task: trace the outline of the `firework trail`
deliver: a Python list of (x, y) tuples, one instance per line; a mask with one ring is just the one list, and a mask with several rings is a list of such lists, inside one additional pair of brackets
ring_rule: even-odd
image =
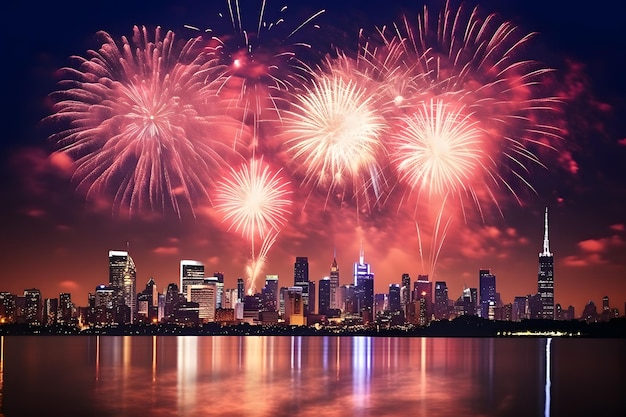
[[(232, 169), (230, 177), (219, 182), (215, 199), (215, 209), (223, 215), (223, 221), (229, 223), (229, 229), (239, 233), (251, 243), (251, 259), (246, 270), (248, 274), (248, 289), (254, 289), (256, 279), (265, 261), (268, 252), (275, 241), (280, 230), (285, 223), (290, 211), (291, 202), (289, 184), (280, 175), (280, 171), (273, 173), (268, 165), (264, 163), (262, 159), (254, 159), (243, 165), (238, 170)], [(262, 243), (259, 253), (255, 253), (255, 244), (259, 239)]]
[(325, 66), (312, 73), (313, 78), (310, 84), (293, 96), (292, 109), (286, 112), (283, 118), (286, 154), (289, 158), (291, 167), (304, 183), (327, 191), (327, 196), (338, 196), (339, 200), (364, 195), (366, 205), (370, 204), (370, 190), (374, 193), (373, 202), (381, 197), (381, 184), (384, 184), (383, 166), (380, 162), (385, 153), (381, 138), (386, 128), (386, 121), (378, 110), (378, 96), (373, 93), (378, 85), (366, 75), (359, 76), (351, 59), (341, 55), (335, 59), (328, 58)]
[(59, 151), (71, 157), (75, 163), (74, 179), (78, 181), (78, 189), (84, 191), (88, 199), (113, 192), (113, 211), (128, 210), (129, 214), (157, 209), (172, 209), (180, 217), (182, 204), (193, 211), (194, 203), (200, 199), (208, 197), (206, 190), (214, 175), (233, 153), (229, 129), (235, 121), (223, 116), (214, 98), (218, 87), (217, 80), (220, 70), (216, 63), (199, 53), (200, 37), (178, 44), (172, 31), (163, 34), (157, 27), (153, 41), (145, 27), (134, 26), (132, 41), (123, 36), (119, 45), (107, 32), (98, 32), (103, 41), (99, 51), (89, 50), (87, 58), (73, 57), (77, 62), (76, 68), (63, 68), (66, 78), (59, 84), (64, 88), (52, 94), (56, 102), (49, 120), (60, 125), (61, 129), (51, 137)]
[[(305, 40), (310, 31), (320, 29), (314, 22), (325, 10), (320, 10), (296, 25), (291, 25), (287, 6), (281, 6), (279, 13), (271, 13), (272, 18), (268, 21), (268, 0), (261, 0), (257, 16), (252, 15), (248, 9), (243, 8), (240, 0), (227, 0), (228, 12), (219, 14), (220, 19), (228, 19), (233, 31), (229, 35), (225, 29), (207, 28), (206, 33), (210, 35), (210, 49), (215, 57), (226, 69), (221, 79), (218, 93), (222, 97), (231, 99), (233, 107), (242, 111), (240, 117), (243, 123), (253, 125), (255, 141), (259, 136), (259, 123), (264, 120), (272, 120), (280, 115), (281, 109), (285, 107), (281, 94), (304, 80), (309, 67), (298, 55), (315, 54), (310, 43)], [(259, 146), (256, 140), (252, 148)]]

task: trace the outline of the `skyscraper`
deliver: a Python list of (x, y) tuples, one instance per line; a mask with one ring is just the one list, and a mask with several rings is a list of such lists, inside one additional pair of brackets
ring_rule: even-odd
[(237, 297), (240, 302), (243, 302), (245, 294), (245, 286), (244, 279), (242, 278), (238, 278), (237, 281)]
[(388, 297), (389, 311), (394, 312), (402, 311), (401, 310), (400, 284), (389, 284)]
[(414, 291), (413, 300), (419, 303), (421, 299), (424, 299), (426, 311), (426, 320), (429, 321), (433, 313), (433, 296), (432, 283), (429, 279), (429, 275), (418, 275), (417, 281), (414, 282)]
[(337, 294), (339, 286), (339, 270), (338, 265), (336, 259), (336, 253), (333, 260), (333, 262), (331, 265), (329, 278), (330, 280), (330, 308), (335, 309), (340, 308), (338, 300), (338, 294)]
[(307, 257), (296, 257), (296, 260), (294, 264), (294, 286), (302, 288), (301, 297), (302, 302), (303, 306), (303, 314), (306, 316), (310, 312), (308, 311), (313, 310), (313, 306), (309, 306), (309, 266)]
[(554, 319), (554, 282), (553, 278), (554, 262), (553, 253), (551, 253), (549, 249), (548, 230), (548, 209), (547, 206), (545, 210), (544, 230), (543, 252), (539, 253), (538, 284), (538, 294), (541, 306), (538, 316), (541, 319)]
[(180, 260), (180, 291), (189, 302), (187, 287), (190, 285), (202, 285), (204, 280), (204, 266), (201, 262), (194, 260)]
[(330, 277), (325, 277), (319, 281), (319, 300), (318, 313), (321, 315), (328, 315), (331, 307), (331, 290), (332, 282)]
[(265, 285), (262, 291), (263, 298), (262, 296), (263, 310), (266, 311), (278, 311), (278, 297), (279, 293), (278, 288), (278, 275), (266, 275)]
[(118, 321), (128, 321), (133, 322), (136, 311), (136, 268), (133, 260), (129, 255), (128, 251), (119, 251), (113, 250), (109, 252), (109, 284), (116, 292), (114, 299), (114, 308), (119, 316), (124, 306), (127, 313), (124, 320), (118, 319)]
[(364, 262), (364, 251), (362, 247), (360, 250), (359, 262), (354, 264), (354, 283), (356, 287), (356, 300), (358, 309), (357, 311), (362, 314), (367, 313), (369, 318), (373, 312), (374, 302), (374, 274), (371, 274), (370, 265)]
[(448, 319), (448, 304), (449, 298), (447, 285), (445, 281), (435, 281), (435, 290), (434, 299), (435, 297), (434, 313), (436, 320)]
[(479, 287), (480, 307), (481, 317), (486, 319), (493, 320), (495, 319), (496, 296), (496, 276), (492, 274), (489, 269), (481, 269), (479, 272)]

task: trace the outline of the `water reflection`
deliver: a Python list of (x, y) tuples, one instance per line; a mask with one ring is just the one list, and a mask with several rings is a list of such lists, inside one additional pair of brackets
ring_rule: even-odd
[[(626, 352), (626, 340), (596, 341), (607, 345), (589, 346), (580, 340), (523, 339), (374, 338), (368, 337), (164, 337), (160, 336), (128, 337), (101, 336), (68, 338), (9, 337), (0, 339), (0, 411), (7, 415), (174, 416), (268, 416), (364, 416), (444, 416), (453, 415), (476, 416), (535, 415), (568, 415), (585, 410), (581, 404), (572, 405), (571, 390), (579, 386), (580, 379), (598, 378), (597, 370), (602, 370), (602, 378), (610, 384), (589, 393), (601, 398), (604, 409), (624, 405), (614, 400), (624, 388), (619, 371), (626, 364), (623, 356), (614, 355), (615, 364), (591, 363), (577, 379), (570, 362), (560, 364), (558, 359), (600, 348), (612, 352)], [(590, 361), (605, 360), (612, 355), (595, 355)], [(28, 395), (40, 392), (41, 401), (32, 401)], [(553, 347), (558, 346), (558, 355), (552, 356)]]
[(545, 398), (544, 417), (550, 417), (551, 388), (551, 346), (552, 338), (548, 338), (546, 341), (545, 355), (546, 359), (546, 368), (545, 373), (546, 377), (545, 382)]

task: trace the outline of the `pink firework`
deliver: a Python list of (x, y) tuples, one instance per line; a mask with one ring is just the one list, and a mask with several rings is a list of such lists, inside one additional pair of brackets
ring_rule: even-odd
[(416, 190), (420, 193), (424, 192), (430, 196), (437, 194), (441, 196), (466, 192), (473, 195), (477, 182), (484, 183), (490, 177), (494, 176), (494, 170), (483, 142), (483, 133), (477, 128), (478, 122), (468, 114), (464, 114), (463, 107), (456, 109), (440, 100), (431, 100), (429, 104), (425, 103), (411, 115), (404, 116), (397, 121), (397, 128), (391, 136), (391, 150), (390, 159), (397, 170), (401, 181), (407, 184), (410, 190)]
[[(370, 39), (361, 52), (362, 57), (380, 70), (383, 79), (389, 73), (389, 90), (399, 82), (397, 76), (405, 81), (405, 95), (398, 95), (399, 110), (396, 114), (411, 117), (433, 98), (448, 103), (457, 103), (464, 107), (464, 113), (472, 115), (473, 126), (480, 131), (483, 143), (481, 152), (495, 164), (492, 171), (500, 186), (518, 198), (513, 182), (520, 182), (532, 190), (532, 186), (526, 178), (531, 165), (543, 166), (540, 157), (544, 151), (553, 150), (561, 142), (560, 129), (547, 123), (559, 107), (559, 100), (547, 95), (543, 85), (551, 70), (532, 60), (525, 57), (525, 47), (535, 34), (526, 34), (510, 22), (501, 22), (495, 14), (483, 17), (476, 7), (470, 10), (460, 7), (455, 10), (447, 4), (439, 15), (430, 16), (426, 6), (413, 25), (406, 16), (401, 23), (381, 29)], [(499, 196), (488, 193), (480, 196), (497, 203)], [(467, 183), (464, 189), (469, 189), (473, 184)], [(461, 184), (454, 179), (456, 189)]]
[(303, 182), (325, 190), (331, 195), (336, 195), (343, 200), (345, 195), (353, 196), (363, 195), (368, 198), (371, 190), (374, 194), (374, 201), (380, 198), (380, 189), (384, 181), (382, 160), (386, 153), (381, 138), (387, 127), (386, 121), (379, 110), (379, 97), (376, 92), (379, 85), (366, 74), (360, 74), (354, 70), (355, 62), (343, 55), (336, 59), (328, 59), (325, 67), (313, 72), (311, 86), (306, 86), (293, 97), (291, 110), (285, 113), (283, 120), (286, 153), (289, 157), (291, 168), (303, 178)]
[[(290, 212), (292, 192), (289, 188), (289, 183), (280, 176), (280, 171), (274, 173), (262, 159), (254, 159), (243, 165), (238, 170), (232, 169), (230, 177), (219, 182), (215, 200), (215, 209), (223, 215), (223, 220), (229, 224), (229, 229), (239, 233), (251, 243), (251, 258), (246, 269), (248, 277), (248, 285), (249, 289), (255, 288), (255, 281), (262, 268), (269, 250), (275, 241)], [(256, 253), (255, 248), (257, 241), (261, 241), (260, 252)]]
[(289, 208), (291, 204), (289, 182), (284, 181), (280, 175), (280, 171), (274, 173), (262, 159), (253, 159), (236, 170), (232, 169), (229, 178), (219, 181), (215, 198), (215, 208), (224, 215), (224, 220), (230, 224), (229, 229), (239, 232), (246, 238), (253, 241), (257, 237), (263, 237), (273, 230), (280, 230), (286, 221), (286, 216), (290, 213)]
[(325, 10), (321, 10), (293, 25), (286, 6), (282, 6), (279, 11), (270, 10), (267, 0), (256, 2), (259, 7), (255, 17), (249, 10), (250, 2), (245, 2), (245, 8), (240, 0), (227, 0), (228, 11), (219, 17), (229, 19), (229, 25), (233, 28), (230, 34), (218, 25), (205, 31), (210, 37), (209, 50), (226, 69), (220, 82), (219, 96), (234, 100), (234, 108), (242, 109), (243, 113), (240, 117), (244, 123), (251, 124), (256, 128), (261, 120), (274, 119), (276, 115), (280, 116), (282, 93), (304, 78), (307, 66), (298, 55), (311, 52), (311, 46), (306, 37), (313, 38), (311, 31), (316, 31), (320, 28), (313, 23)]
[(76, 57), (77, 68), (63, 68), (67, 78), (60, 83), (63, 89), (55, 93), (54, 114), (48, 119), (67, 127), (51, 136), (60, 151), (75, 160), (75, 178), (88, 198), (113, 193), (116, 210), (128, 210), (129, 214), (151, 210), (170, 208), (181, 217), (181, 204), (193, 210), (194, 202), (206, 196), (207, 185), (224, 164), (226, 155), (232, 154), (233, 133), (228, 130), (235, 122), (222, 115), (215, 98), (220, 67), (199, 53), (200, 38), (177, 44), (173, 31), (163, 35), (157, 27), (153, 41), (145, 28), (134, 27), (132, 42), (123, 36), (118, 45), (108, 33), (98, 32), (104, 42), (98, 51), (88, 51), (88, 58)]

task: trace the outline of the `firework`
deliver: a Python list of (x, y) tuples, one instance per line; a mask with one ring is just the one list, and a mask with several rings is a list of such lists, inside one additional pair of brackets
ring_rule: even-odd
[(76, 57), (77, 68), (64, 68), (67, 78), (61, 82), (63, 89), (53, 94), (55, 112), (48, 120), (67, 126), (51, 136), (59, 150), (72, 158), (76, 164), (75, 177), (87, 198), (113, 192), (115, 209), (128, 209), (129, 214), (148, 210), (172, 208), (180, 217), (182, 203), (193, 210), (194, 202), (203, 197), (214, 173), (225, 163), (226, 155), (232, 154), (232, 136), (227, 129), (235, 122), (221, 115), (215, 100), (220, 67), (199, 52), (200, 38), (177, 44), (173, 31), (169, 31), (163, 36), (159, 27), (152, 41), (145, 27), (134, 27), (132, 42), (123, 36), (119, 45), (107, 32), (98, 32), (104, 42), (98, 51), (88, 51), (88, 58)]
[[(464, 114), (471, 115), (472, 137), (482, 137), (482, 146), (473, 149), (464, 159), (468, 162), (480, 154), (483, 161), (489, 160), (489, 170), (500, 185), (518, 199), (512, 180), (518, 180), (532, 190), (532, 186), (525, 178), (531, 165), (543, 166), (538, 155), (545, 150), (553, 150), (560, 141), (559, 129), (544, 122), (554, 116), (559, 104), (558, 100), (545, 94), (540, 85), (552, 70), (524, 57), (524, 48), (535, 34), (525, 34), (510, 22), (500, 22), (494, 13), (483, 18), (476, 7), (470, 10), (460, 7), (455, 10), (447, 3), (445, 7), (433, 20), (426, 7), (413, 24), (405, 16), (402, 23), (380, 29), (374, 37), (377, 41), (370, 40), (361, 53), (364, 60), (379, 68), (382, 74), (399, 74), (410, 87), (400, 101), (403, 115), (419, 114), (432, 99), (464, 106)], [(458, 176), (438, 177), (442, 182), (430, 185), (441, 191), (444, 187), (469, 190), (476, 202), (484, 198), (497, 203), (498, 197), (490, 193), (479, 196), (471, 191), (472, 184), (463, 182), (464, 175), (457, 171)], [(426, 126), (435, 122), (415, 120), (419, 124)], [(401, 126), (406, 127), (406, 117), (399, 117)], [(431, 181), (434, 176), (421, 176)], [(411, 182), (413, 186), (418, 186), (414, 178)], [(392, 85), (398, 82), (391, 76)], [(453, 115), (448, 111), (445, 120)], [(444, 179), (453, 183), (443, 184)], [(432, 116), (439, 119), (435, 111)], [(456, 124), (459, 128), (466, 123)]]
[[(228, 12), (219, 14), (220, 18), (229, 20), (229, 24), (232, 28), (232, 33), (228, 34), (226, 30), (217, 27), (207, 29), (206, 33), (210, 36), (210, 49), (218, 61), (225, 66), (226, 70), (222, 77), (219, 92), (220, 96), (234, 99), (236, 108), (244, 110), (241, 116), (244, 123), (250, 123), (255, 127), (266, 112), (275, 112), (280, 117), (281, 93), (293, 87), (294, 83), (303, 79), (308, 66), (298, 55), (311, 53), (311, 44), (307, 41), (304, 29), (315, 30), (320, 28), (312, 22), (325, 11), (320, 10), (296, 25), (291, 25), (287, 6), (282, 6), (279, 11), (268, 12), (268, 0), (261, 0), (258, 13), (255, 17), (247, 10), (243, 10), (239, 0), (227, 0)], [(274, 116), (265, 116), (270, 119)]]
[(328, 190), (329, 194), (336, 193), (343, 195), (348, 191), (357, 195), (371, 188), (379, 198), (380, 183), (383, 181), (380, 160), (385, 151), (380, 139), (386, 127), (386, 122), (377, 107), (376, 83), (365, 75), (359, 77), (356, 72), (351, 70), (352, 64), (349, 58), (341, 56), (337, 59), (328, 59), (326, 67), (315, 72), (311, 84), (298, 94), (294, 95), (293, 109), (285, 113), (284, 120), (285, 147), (293, 169), (302, 176), (303, 182)]
[[(287, 217), (291, 203), (289, 185), (280, 175), (280, 171), (273, 173), (268, 165), (264, 163), (262, 159), (254, 159), (237, 170), (232, 169), (230, 178), (219, 182), (215, 202), (215, 209), (223, 215), (223, 220), (229, 224), (229, 229), (239, 233), (251, 243), (251, 259), (246, 270), (249, 278), (249, 288), (254, 288), (256, 278), (264, 263), (267, 255)], [(255, 253), (255, 244), (257, 240), (262, 241), (259, 254)]]
[(456, 111), (441, 101), (431, 100), (429, 104), (425, 103), (411, 115), (402, 117), (397, 123), (398, 129), (393, 133), (390, 159), (398, 171), (400, 180), (407, 184), (410, 190), (425, 191), (430, 196), (434, 193), (442, 196), (451, 193), (473, 192), (475, 183), (484, 181), (492, 169), (482, 138), (482, 133), (477, 127), (478, 122), (469, 115), (463, 115), (463, 106)]
[(229, 230), (234, 229), (235, 232), (240, 232), (245, 238), (253, 240), (257, 237), (263, 237), (273, 230), (279, 230), (286, 221), (286, 217), (289, 213), (289, 206), (291, 205), (289, 183), (282, 179), (279, 172), (273, 173), (268, 165), (264, 164), (262, 159), (255, 159), (235, 170), (231, 170), (231, 178), (219, 182), (215, 199), (215, 208), (224, 215), (224, 221), (230, 223)]

